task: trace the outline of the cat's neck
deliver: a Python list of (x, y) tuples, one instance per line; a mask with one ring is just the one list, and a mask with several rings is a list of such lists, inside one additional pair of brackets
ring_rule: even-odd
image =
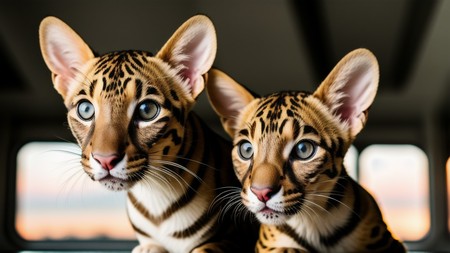
[[(340, 235), (330, 235), (330, 231), (338, 231), (352, 229), (357, 222), (364, 216), (364, 212), (361, 208), (361, 200), (360, 195), (361, 187), (349, 176), (345, 172), (337, 180), (335, 189), (326, 198), (322, 192), (317, 199), (312, 198), (306, 202), (319, 201), (327, 203), (311, 204), (301, 212), (291, 217), (286, 224), (291, 228), (299, 235), (303, 238), (308, 238), (319, 245), (323, 243), (318, 241), (325, 240), (324, 234), (331, 237), (335, 237)], [(337, 220), (342, 222), (336, 222)]]

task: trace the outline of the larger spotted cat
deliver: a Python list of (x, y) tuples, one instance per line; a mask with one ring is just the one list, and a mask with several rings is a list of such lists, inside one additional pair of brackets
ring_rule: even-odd
[(361, 131), (367, 119), (367, 113), (377, 91), (379, 74), (376, 58), (368, 50), (360, 49), (350, 53), (340, 61), (314, 93), (295, 91), (279, 92), (263, 97), (255, 97), (249, 92), (225, 74), (217, 70), (210, 70), (207, 89), (210, 100), (221, 119), (225, 129), (235, 142), (232, 154), (235, 172), (242, 184), (241, 196), (243, 204), (253, 213), (262, 224), (256, 252), (405, 252), (403, 245), (393, 237), (383, 219), (377, 204), (370, 194), (351, 178), (347, 174), (343, 164), (344, 156), (356, 135)]
[(68, 111), (68, 123), (82, 150), (81, 163), (84, 170), (90, 178), (115, 191), (128, 190), (127, 205), (129, 219), (140, 243), (133, 252), (223, 252), (232, 250), (238, 245), (246, 250), (239, 240), (252, 242), (233, 230), (234, 222), (223, 221), (218, 225), (219, 205), (211, 205), (224, 186), (239, 184), (233, 173), (230, 156), (231, 144), (212, 132), (191, 110), (198, 96), (204, 88), (204, 75), (212, 65), (216, 52), (216, 38), (214, 26), (207, 17), (200, 15), (191, 18), (178, 29), (156, 55), (142, 51), (118, 51), (97, 56), (71, 28), (55, 17), (46, 17), (40, 25), (40, 44), (44, 60), (51, 72), (54, 87), (63, 98)]

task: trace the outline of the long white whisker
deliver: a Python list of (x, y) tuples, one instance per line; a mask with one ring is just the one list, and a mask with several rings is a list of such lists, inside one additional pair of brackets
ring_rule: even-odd
[(317, 207), (321, 210), (325, 212), (330, 212), (327, 210), (323, 207), (313, 201), (309, 200), (305, 198), (303, 200), (308, 203), (313, 205)]
[[(186, 187), (190, 188), (196, 192), (196, 190), (192, 188), (192, 187), (185, 179), (174, 172), (168, 168), (164, 166), (161, 166), (161, 172), (162, 172), (168, 176), (172, 178), (177, 182), (180, 187)], [(171, 187), (174, 189), (174, 186)]]
[(152, 162), (172, 166), (176, 168), (180, 169), (188, 173), (196, 179), (203, 183), (203, 179), (202, 179), (197, 175), (191, 171), (187, 168), (177, 163), (169, 161), (161, 160), (152, 160)]
[(345, 203), (335, 198), (325, 195), (320, 194), (310, 193), (309, 195), (313, 196), (314, 198), (314, 196), (330, 199), (339, 203), (356, 215), (359, 217), (361, 217), (353, 210), (354, 209), (350, 207)]
[(183, 160), (198, 164), (209, 168), (214, 170), (218, 170), (217, 169), (210, 165), (203, 162), (192, 159), (185, 157), (174, 155), (162, 155), (162, 157), (174, 158), (178, 160)]

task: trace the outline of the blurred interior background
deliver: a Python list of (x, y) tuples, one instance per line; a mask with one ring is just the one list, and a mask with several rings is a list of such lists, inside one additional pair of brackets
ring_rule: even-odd
[[(62, 155), (51, 152), (74, 148), (56, 146), (73, 140), (66, 123), (66, 110), (60, 96), (53, 88), (49, 72), (42, 59), (39, 47), (38, 30), (40, 20), (50, 15), (60, 18), (70, 26), (98, 53), (129, 49), (145, 50), (155, 53), (181, 24), (190, 17), (199, 13), (208, 15), (215, 25), (218, 38), (218, 51), (214, 65), (254, 91), (262, 95), (279, 90), (314, 90), (343, 56), (352, 50), (361, 47), (368, 48), (377, 56), (380, 66), (380, 83), (378, 93), (370, 112), (367, 126), (356, 140), (348, 166), (358, 180), (375, 194), (392, 226), (413, 250), (448, 250), (449, 225), (447, 184), (450, 152), (450, 1), (438, 0), (377, 0), (306, 1), (302, 0), (191, 0), (131, 0), (10, 1), (0, 1), (0, 194), (6, 208), (0, 211), (0, 224), (6, 236), (0, 235), (0, 247), (8, 249), (21, 248), (109, 248), (103, 244), (58, 244), (68, 239), (85, 240), (105, 238), (135, 242), (127, 223), (121, 197), (100, 191), (81, 172), (73, 160), (68, 168)], [(96, 210), (102, 215), (102, 208), (117, 210), (118, 223), (123, 224), (124, 228), (110, 227), (112, 218), (108, 218), (95, 229), (88, 229), (88, 234), (75, 234), (92, 221), (98, 219), (93, 216)], [(221, 126), (203, 93), (194, 110), (216, 130), (221, 132)], [(53, 217), (61, 227), (49, 226)], [(110, 199), (100, 205), (98, 199)], [(127, 249), (128, 243), (117, 247)], [(63, 223), (64, 218), (75, 224)], [(50, 240), (57, 244), (45, 244)], [(71, 217), (82, 217), (75, 221)], [(58, 214), (49, 211), (62, 211)]]

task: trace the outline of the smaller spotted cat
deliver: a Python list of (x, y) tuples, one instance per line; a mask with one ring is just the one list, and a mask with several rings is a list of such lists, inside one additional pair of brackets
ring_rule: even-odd
[(210, 70), (207, 91), (212, 105), (219, 116), (226, 131), (233, 139), (232, 155), (235, 172), (242, 185), (241, 195), (243, 204), (253, 213), (262, 224), (256, 252), (405, 252), (404, 246), (392, 236), (373, 197), (348, 175), (343, 164), (344, 156), (355, 137), (362, 129), (366, 122), (368, 110), (374, 99), (378, 86), (379, 72), (377, 60), (371, 52), (365, 49), (358, 49), (345, 56), (331, 72), (314, 93), (295, 91), (279, 92), (263, 97), (256, 97), (228, 76), (217, 70)]

